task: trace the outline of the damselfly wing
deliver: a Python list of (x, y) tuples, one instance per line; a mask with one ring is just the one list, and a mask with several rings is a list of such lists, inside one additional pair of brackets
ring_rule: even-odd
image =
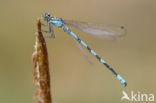
[(111, 40), (119, 36), (121, 36), (125, 34), (126, 32), (125, 28), (122, 26), (111, 25), (99, 23), (96, 23), (82, 22), (70, 20), (64, 20), (64, 21), (66, 25), (70, 25), (82, 31), (92, 35), (98, 38), (103, 39)]

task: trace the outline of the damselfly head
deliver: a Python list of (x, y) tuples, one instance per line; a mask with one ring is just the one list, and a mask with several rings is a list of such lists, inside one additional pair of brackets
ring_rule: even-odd
[(49, 20), (51, 18), (49, 13), (45, 13), (44, 15), (43, 13), (42, 19), (45, 20)]

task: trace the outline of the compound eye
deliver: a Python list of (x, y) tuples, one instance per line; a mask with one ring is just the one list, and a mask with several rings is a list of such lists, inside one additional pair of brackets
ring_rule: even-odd
[(46, 13), (46, 16), (50, 17), (50, 14), (48, 13)]

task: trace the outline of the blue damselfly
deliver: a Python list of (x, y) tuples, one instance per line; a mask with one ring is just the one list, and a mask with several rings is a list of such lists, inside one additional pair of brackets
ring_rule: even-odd
[(49, 38), (54, 38), (55, 36), (53, 30), (53, 26), (56, 26), (61, 28), (68, 34), (77, 42), (78, 42), (77, 44), (80, 48), (83, 51), (79, 44), (79, 43), (81, 44), (92, 54), (103, 64), (110, 70), (121, 83), (125, 86), (127, 85), (126, 81), (119, 75), (115, 72), (113, 68), (111, 67), (101, 58), (85, 43), (69, 29), (66, 25), (70, 25), (81, 30), (83, 30), (82, 31), (97, 37), (101, 39), (112, 39), (118, 36), (120, 36), (124, 34), (125, 32), (125, 30), (123, 26), (117, 26), (102, 24), (91, 23), (85, 22), (81, 22), (69, 20), (64, 20), (61, 18), (55, 17), (51, 17), (49, 13), (46, 13), (42, 16), (42, 20), (46, 21), (46, 24), (42, 23), (42, 25), (47, 26), (48, 26), (48, 31), (41, 31), (47, 33), (51, 33), (51, 37), (50, 35)]

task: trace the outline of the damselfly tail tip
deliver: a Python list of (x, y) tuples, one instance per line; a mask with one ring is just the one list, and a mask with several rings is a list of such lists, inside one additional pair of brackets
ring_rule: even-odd
[(116, 75), (117, 79), (126, 87), (127, 85), (126, 81), (119, 75)]
[(124, 85), (125, 88), (127, 85), (126, 81), (123, 85)]

